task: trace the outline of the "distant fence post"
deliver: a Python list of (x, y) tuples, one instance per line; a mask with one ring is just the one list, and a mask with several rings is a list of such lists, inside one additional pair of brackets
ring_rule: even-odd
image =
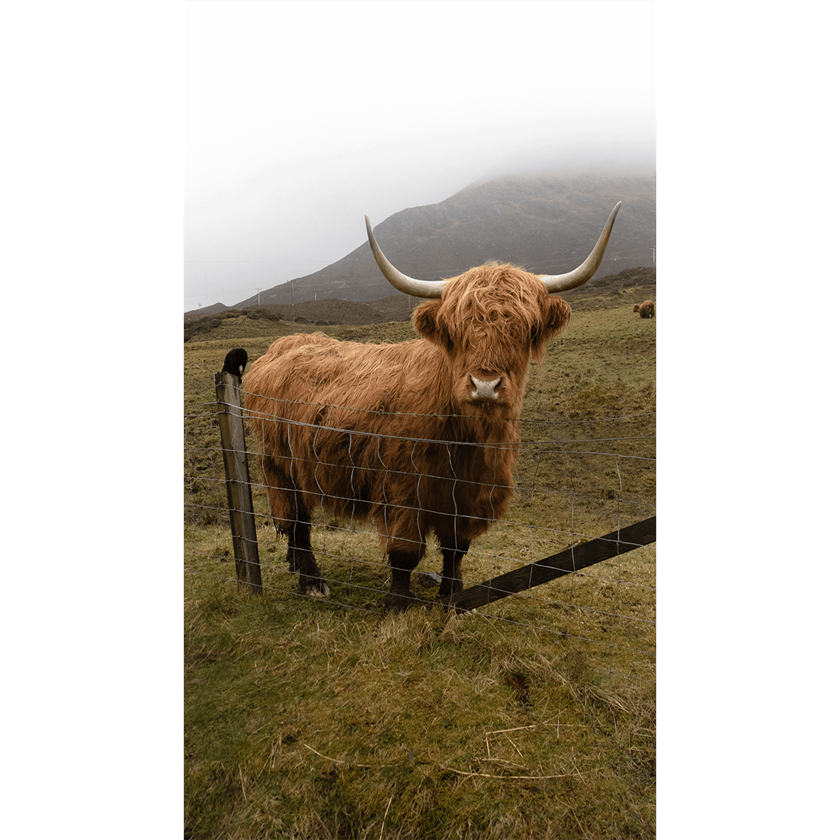
[(238, 377), (225, 371), (215, 374), (216, 394), (226, 477), (226, 485), (238, 583), (249, 587), (254, 594), (262, 594), (262, 584), (252, 500)]

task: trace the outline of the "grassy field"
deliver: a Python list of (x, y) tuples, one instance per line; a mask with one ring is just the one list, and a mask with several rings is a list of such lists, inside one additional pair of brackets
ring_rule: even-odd
[[(319, 516), (312, 542), (333, 594), (328, 602), (301, 597), (284, 563), (285, 547), (267, 517), (265, 493), (253, 491), (265, 595), (259, 598), (237, 590), (212, 385), (229, 347), (240, 343), (254, 360), (277, 336), (314, 327), (233, 316), (185, 343), (185, 837), (198, 838), (565, 838), (655, 837), (655, 544), (461, 617), (447, 613), (433, 603), (434, 588), (424, 589), (420, 574), (439, 571), (439, 554), (431, 545), (413, 586), (429, 607), (384, 617), (380, 608), (389, 577), (377, 539), (366, 525)], [(586, 301), (530, 374), (516, 479), (520, 489), (505, 519), (474, 543), (463, 565), (466, 586), (655, 514), (655, 321), (632, 316), (632, 304), (651, 296), (645, 289)], [(400, 341), (414, 336), (407, 321), (365, 326), (319, 326), (325, 333), (356, 341)], [(251, 482), (261, 481), (252, 462)]]

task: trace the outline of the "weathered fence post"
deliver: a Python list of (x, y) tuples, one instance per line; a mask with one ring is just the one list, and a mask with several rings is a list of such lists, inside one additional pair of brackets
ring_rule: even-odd
[(656, 542), (656, 515), (645, 520), (575, 546), (531, 564), (523, 566), (455, 594), (443, 600), (444, 604), (453, 605), (460, 609), (467, 610), (486, 605), (511, 595), (534, 587), (643, 546)]
[(240, 585), (247, 585), (253, 593), (262, 594), (262, 584), (252, 500), (238, 377), (230, 373), (223, 372), (214, 374), (226, 478), (226, 484), (237, 576)]

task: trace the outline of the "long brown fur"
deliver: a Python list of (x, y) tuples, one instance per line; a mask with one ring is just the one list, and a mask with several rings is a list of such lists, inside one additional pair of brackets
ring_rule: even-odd
[[(448, 282), (440, 300), (427, 301), (415, 309), (412, 322), (420, 338), (398, 344), (363, 344), (338, 341), (319, 333), (277, 339), (252, 365), (245, 382), (245, 403), (259, 444), (272, 514), (281, 532), (291, 534), (294, 522), (320, 506), (341, 516), (376, 520), (388, 556), (411, 555), (402, 565), (420, 562), (428, 533), (435, 533), (442, 547), (462, 551), (504, 513), (513, 491), (512, 473), (529, 356), (540, 359), (545, 342), (567, 323), (571, 311), (566, 301), (548, 295), (540, 278), (513, 266), (492, 264), (475, 268)], [(498, 402), (473, 402), (471, 374), (487, 379), (502, 375)], [(441, 593), (461, 587), (459, 578)]]
[(653, 318), (655, 314), (655, 309), (653, 301), (647, 300), (640, 304), (635, 304), (633, 310), (634, 313), (639, 313), (641, 318)]

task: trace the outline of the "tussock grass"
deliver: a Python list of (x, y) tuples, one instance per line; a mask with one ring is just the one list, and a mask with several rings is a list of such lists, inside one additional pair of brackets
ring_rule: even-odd
[[(646, 547), (461, 617), (433, 603), (434, 589), (423, 588), (420, 575), (439, 570), (439, 555), (432, 545), (415, 576), (414, 590), (428, 605), (400, 615), (382, 615), (381, 606), (389, 575), (377, 537), (365, 526), (340, 522), (320, 513), (312, 543), (333, 592), (328, 602), (304, 598), (284, 563), (285, 547), (269, 522), (264, 494), (254, 491), (265, 596), (256, 598), (236, 586), (211, 377), (234, 342), (246, 346), (253, 360), (280, 332), (260, 335), (254, 320), (230, 318), (224, 326), (247, 331), (185, 344), (185, 838), (512, 838), (649, 838), (655, 836), (655, 546)], [(655, 513), (655, 322), (631, 317), (623, 300), (576, 312), (568, 331), (549, 347), (541, 369), (534, 365), (526, 401), (517, 482), (529, 490), (517, 494), (507, 517), (473, 545), (464, 563), (466, 586)], [(402, 340), (412, 336), (409, 324), (321, 328), (349, 340)]]
[(654, 715), (652, 686), (599, 677), (583, 651), (545, 643), (535, 631), (512, 633), (507, 626), (476, 616), (460, 617), (435, 609), (387, 615), (304, 604), (288, 595), (257, 598), (200, 579), (188, 579), (186, 642), (186, 828), (195, 837), (413, 837), (653, 836)]

